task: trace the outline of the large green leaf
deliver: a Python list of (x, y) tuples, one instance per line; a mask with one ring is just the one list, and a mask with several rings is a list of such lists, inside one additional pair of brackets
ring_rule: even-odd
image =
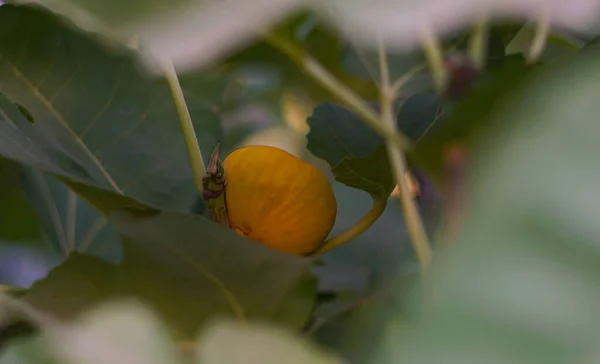
[(599, 51), (591, 49), (570, 62), (545, 69), (530, 80), (525, 89), (494, 109), (491, 120), (497, 127), (476, 150), (476, 168), (466, 222), (454, 245), (434, 263), (429, 292), (422, 305), (420, 325), (407, 327), (399, 316), (391, 320), (377, 358), (371, 358), (370, 363), (550, 363), (597, 362), (600, 327), (600, 227), (598, 223), (600, 216), (600, 170), (598, 166), (600, 124), (596, 121), (600, 108), (596, 95), (600, 88)]
[(34, 170), (30, 168), (24, 168), (22, 181), (24, 191), (31, 205), (42, 221), (47, 235), (57, 251), (66, 257), (73, 251), (97, 255), (103, 259), (115, 262), (121, 260), (122, 250), (120, 240), (116, 228), (108, 222), (107, 218), (100, 213), (54, 177)]
[(90, 256), (72, 253), (62, 265), (53, 270), (47, 278), (36, 283), (24, 298), (35, 306), (59, 317), (69, 318), (103, 299), (132, 295), (151, 305), (177, 333), (189, 337), (205, 319), (218, 314), (237, 316), (267, 318), (294, 327), (302, 326), (308, 317), (313, 305), (315, 287), (314, 280), (309, 274), (310, 260), (273, 251), (251, 240), (240, 237), (231, 230), (216, 228), (213, 223), (199, 216), (168, 212), (138, 218), (126, 213), (117, 213), (110, 218), (116, 224), (123, 238), (124, 258), (122, 265), (114, 265)]
[[(115, 53), (109, 53), (84, 35), (63, 26), (52, 14), (30, 8), (5, 5), (0, 8), (0, 92), (27, 111), (32, 120), (22, 117), (6, 98), (0, 98), (0, 154), (68, 179), (74, 183), (97, 187), (83, 192), (87, 200), (92, 200), (98, 188), (120, 195), (128, 196), (149, 205), (161, 208), (189, 209), (196, 194), (191, 175), (189, 161), (172, 98), (164, 80), (151, 80), (140, 74), (129, 56)], [(214, 96), (205, 98), (197, 96), (211, 94), (208, 90), (201, 92), (191, 90), (187, 99), (202, 151), (207, 155), (222, 136)], [(214, 94), (220, 94), (221, 90), (215, 86), (214, 76), (206, 76)], [(201, 87), (203, 75), (199, 74), (196, 82), (186, 81), (196, 88)], [(106, 208), (118, 208), (118, 202)]]

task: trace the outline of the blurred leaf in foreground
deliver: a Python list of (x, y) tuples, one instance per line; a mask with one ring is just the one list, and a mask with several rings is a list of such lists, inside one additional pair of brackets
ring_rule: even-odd
[(553, 24), (572, 29), (589, 29), (596, 25), (600, 11), (600, 1), (592, 0), (552, 1), (526, 0), (510, 1), (480, 0), (476, 1), (468, 0), (424, 0), (418, 1), (368, 0), (331, 0), (313, 3), (319, 13), (324, 16), (342, 32), (344, 36), (352, 40), (357, 44), (375, 45), (382, 40), (390, 48), (405, 50), (417, 48), (422, 40), (424, 25), (431, 33), (441, 36), (449, 35), (475, 23), (483, 17), (494, 20), (518, 19), (537, 20), (543, 11)]
[(40, 336), (36, 336), (31, 338), (23, 338), (16, 340), (7, 347), (0, 351), (0, 364), (65, 364), (52, 356), (48, 346), (44, 339)]
[(388, 45), (401, 50), (414, 49), (421, 43), (424, 25), (435, 35), (445, 36), (470, 25), (484, 17), (538, 20), (541, 14), (546, 14), (554, 25), (582, 30), (595, 26), (600, 10), (600, 0), (551, 1), (529, 0), (512, 1), (472, 0), (428, 0), (418, 1), (362, 0), (344, 1), (340, 0), (320, 1), (296, 0), (258, 0), (250, 3), (240, 0), (214, 1), (198, 0), (167, 2), (157, 0), (124, 2), (116, 0), (22, 0), (19, 2), (39, 4), (67, 17), (81, 27), (130, 44), (134, 36), (142, 46), (144, 58), (152, 66), (157, 67), (156, 59), (172, 61), (178, 69), (187, 71), (210, 64), (259, 38), (262, 31), (303, 10), (309, 9), (340, 31), (346, 38), (363, 45), (375, 45), (381, 38)]
[(458, 143), (469, 148), (479, 143), (481, 138), (498, 126), (489, 117), (490, 113), (502, 105), (506, 98), (514, 94), (527, 79), (531, 72), (537, 66), (527, 64), (525, 58), (521, 55), (505, 57), (501, 68), (493, 70), (479, 81), (465, 96), (453, 103), (447, 111), (442, 123), (435, 125), (416, 145), (416, 154), (419, 158), (420, 166), (427, 171), (429, 176), (437, 181), (442, 180), (444, 152), (447, 146), (452, 143)]
[(134, 301), (117, 301), (115, 302), (106, 302), (92, 310), (83, 314), (72, 323), (54, 330), (50, 328), (46, 333), (45, 340), (50, 347), (55, 357), (59, 358), (66, 364), (176, 364), (181, 362), (174, 343), (168, 332), (154, 312)]
[(238, 317), (265, 318), (295, 328), (301, 327), (307, 321), (314, 304), (315, 283), (309, 272), (310, 260), (273, 251), (228, 229), (219, 226), (201, 217), (177, 213), (163, 213), (139, 218), (125, 213), (115, 213), (110, 219), (117, 227), (123, 239), (124, 259), (122, 264), (114, 265), (90, 256), (72, 253), (63, 264), (54, 269), (47, 278), (35, 283), (24, 299), (45, 312), (63, 318), (69, 318), (105, 299), (134, 296), (154, 309), (178, 335), (189, 338), (206, 319), (218, 314)]
[(340, 364), (343, 362), (331, 354), (323, 351), (304, 338), (298, 337), (282, 329), (261, 323), (252, 323), (226, 320), (214, 321), (205, 328), (198, 341), (196, 362), (200, 364), (278, 364), (282, 363), (299, 364), (311, 363), (318, 364)]
[(600, 108), (596, 95), (600, 87), (600, 74), (597, 67), (600, 53), (592, 49), (571, 62), (548, 68), (536, 75), (522, 92), (496, 109), (492, 117), (498, 127), (479, 145), (476, 182), (468, 212), (468, 219), (455, 245), (438, 258), (424, 302), (420, 326), (405, 325), (398, 316), (390, 322), (377, 359), (371, 358), (371, 363), (534, 363), (572, 363), (597, 358), (597, 338), (600, 332), (600, 249), (598, 244), (600, 209), (600, 169), (596, 167), (600, 148), (600, 124), (596, 121)]

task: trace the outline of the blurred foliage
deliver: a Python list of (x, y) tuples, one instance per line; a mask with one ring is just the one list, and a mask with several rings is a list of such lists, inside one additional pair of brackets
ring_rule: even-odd
[[(597, 238), (600, 233), (595, 222), (599, 204), (597, 190), (600, 178), (592, 160), (598, 152), (598, 123), (594, 120), (599, 108), (592, 91), (600, 86), (597, 68), (598, 50), (591, 50), (575, 60), (544, 68), (489, 116), (495, 125), (509, 125), (485, 136), (487, 147), (480, 147), (474, 163), (479, 171), (471, 195), (467, 221), (458, 238), (461, 243), (439, 255), (432, 278), (431, 290), (423, 303), (425, 316), (418, 327), (406, 326), (399, 315), (390, 322), (377, 359), (369, 362), (386, 363), (408, 362), (513, 363), (561, 363), (577, 361), (584, 357), (587, 363), (598, 360), (595, 338), (598, 330), (597, 313), (600, 301), (598, 290), (598, 255)], [(465, 353), (460, 357), (451, 357), (452, 353)]]
[[(300, 0), (241, 2), (186, 1), (175, 4), (159, 1), (34, 0), (57, 13), (30, 6), (0, 6), (0, 364), (201, 363), (459, 363), (559, 363), (597, 360), (598, 257), (596, 252), (598, 196), (596, 110), (598, 43), (594, 35), (566, 27), (552, 28), (539, 61), (528, 60), (537, 24), (505, 20), (490, 24), (483, 70), (476, 70), (468, 55), (473, 29), (456, 26), (441, 2), (425, 1), (417, 12), (405, 2), (304, 3)], [(351, 227), (371, 209), (374, 200), (387, 203), (380, 218), (365, 232), (343, 246), (313, 259), (274, 252), (204, 218), (205, 208), (195, 188), (173, 98), (163, 77), (145, 72), (157, 55), (183, 66), (180, 79), (202, 152), (207, 157), (218, 141), (223, 157), (242, 144), (273, 144), (316, 165), (330, 177), (339, 206), (332, 237)], [(410, 169), (419, 184), (417, 204), (436, 251), (431, 273), (421, 278), (403, 218), (383, 140), (299, 65), (257, 35), (257, 23), (314, 59), (378, 113), (380, 73), (376, 44), (366, 40), (376, 18), (385, 32), (392, 83), (416, 67), (422, 70), (401, 89), (395, 107), (397, 126), (416, 146), (408, 155)], [(432, 19), (432, 30), (445, 35), (440, 39), (449, 83), (445, 90), (434, 90), (425, 54), (420, 48), (395, 47), (415, 42), (412, 25), (422, 18)], [(579, 0), (553, 8), (555, 19), (575, 18), (574, 10), (592, 11), (595, 1)], [(456, 191), (450, 148), (465, 150), (467, 169), (458, 171), (463, 190)], [(447, 220), (458, 217), (457, 235), (449, 233)], [(470, 17), (471, 7), (455, 7), (451, 10)], [(359, 30), (353, 35), (338, 32), (352, 24)], [(338, 23), (343, 13), (348, 24)]]

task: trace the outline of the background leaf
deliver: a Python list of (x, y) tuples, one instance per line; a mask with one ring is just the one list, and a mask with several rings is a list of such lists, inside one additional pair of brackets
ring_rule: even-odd
[[(366, 191), (375, 198), (384, 199), (389, 196), (395, 185), (392, 176), (383, 139), (366, 126), (354, 113), (342, 106), (331, 103), (324, 103), (317, 106), (307, 121), (311, 131), (307, 136), (307, 148), (316, 156), (326, 161), (331, 167), (336, 180), (348, 186)], [(399, 101), (400, 107), (397, 117), (399, 127), (411, 140), (417, 140), (437, 122), (441, 112), (440, 101), (437, 96), (427, 93), (419, 93)]]
[(115, 227), (111, 225), (105, 217), (54, 177), (26, 167), (23, 172), (23, 188), (31, 205), (40, 217), (44, 224), (45, 230), (55, 249), (66, 258), (72, 252), (76, 251), (96, 255), (108, 261), (117, 262), (122, 258), (122, 250), (119, 236)]
[(18, 164), (0, 157), (0, 285), (5, 285), (21, 287), (28, 287), (35, 281), (45, 276), (50, 269), (58, 262), (59, 258), (49, 246), (43, 236), (40, 221), (28, 203), (21, 187), (20, 174), (21, 170)]
[(204, 320), (218, 314), (269, 319), (293, 327), (300, 327), (306, 322), (314, 304), (314, 280), (309, 274), (310, 260), (273, 251), (251, 240), (244, 238), (201, 217), (177, 213), (165, 212), (142, 218), (119, 212), (110, 218), (123, 236), (124, 258), (122, 265), (113, 265), (90, 256), (72, 253), (62, 265), (53, 270), (47, 278), (36, 283), (24, 298), (35, 306), (59, 317), (69, 318), (102, 300), (124, 296), (135, 296), (158, 312), (177, 334), (189, 338)]
[[(5, 99), (0, 100), (0, 108), (3, 113), (0, 125), (0, 154), (80, 183), (110, 191), (117, 195), (125, 195), (155, 207), (185, 210), (190, 208), (197, 193), (192, 181), (189, 161), (172, 98), (165, 81), (148, 79), (139, 74), (130, 56), (115, 53), (109, 54), (89, 38), (65, 27), (48, 13), (23, 7), (0, 6), (0, 92), (26, 109), (32, 118), (33, 123), (17, 115), (17, 110)], [(216, 110), (220, 107), (194, 93), (188, 93), (188, 103), (204, 155), (208, 154), (222, 135)], [(196, 81), (195, 86), (203, 85), (202, 81)], [(220, 94), (221, 90), (213, 89), (213, 93)]]

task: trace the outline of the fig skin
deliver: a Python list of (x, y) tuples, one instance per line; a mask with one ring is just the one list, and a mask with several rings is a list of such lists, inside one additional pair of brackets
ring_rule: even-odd
[(321, 171), (297, 157), (279, 148), (268, 146), (246, 146), (234, 151), (226, 157), (223, 163), (226, 177), (226, 203), (230, 227), (237, 232), (275, 250), (298, 255), (304, 255), (316, 249), (325, 239), (333, 227), (337, 211), (337, 204), (331, 184)]

